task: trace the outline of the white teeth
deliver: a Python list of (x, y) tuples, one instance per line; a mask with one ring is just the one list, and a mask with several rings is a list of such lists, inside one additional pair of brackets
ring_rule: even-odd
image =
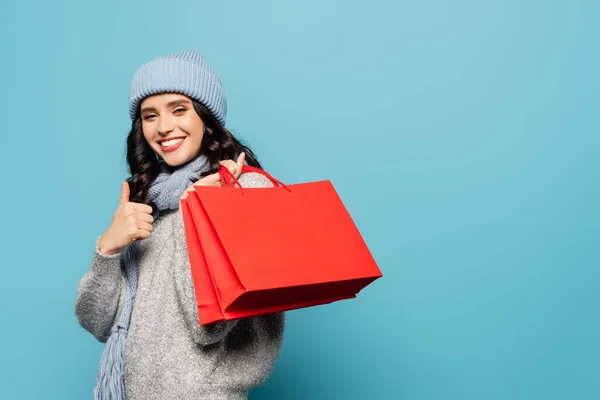
[(184, 140), (183, 138), (177, 138), (179, 139), (174, 139), (162, 142), (161, 141), (161, 146), (165, 147), (169, 147), (177, 144)]

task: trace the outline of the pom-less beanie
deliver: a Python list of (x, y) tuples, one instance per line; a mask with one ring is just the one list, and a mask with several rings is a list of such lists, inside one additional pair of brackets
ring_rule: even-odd
[(208, 108), (221, 124), (225, 126), (225, 121), (227, 105), (225, 96), (220, 79), (214, 71), (208, 64), (202, 54), (193, 50), (186, 50), (157, 58), (142, 65), (134, 74), (129, 91), (129, 109), (130, 119), (134, 119), (140, 103), (147, 96), (163, 93), (180, 93), (198, 101)]

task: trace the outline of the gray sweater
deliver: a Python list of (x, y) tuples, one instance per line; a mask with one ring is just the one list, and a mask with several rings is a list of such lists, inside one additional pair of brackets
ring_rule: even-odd
[[(139, 271), (138, 285), (126, 345), (125, 391), (128, 400), (175, 399), (246, 399), (250, 389), (263, 383), (270, 374), (281, 347), (284, 324), (284, 313), (279, 313), (202, 326), (198, 325), (198, 311), (191, 274), (181, 210), (163, 211), (153, 224), (153, 232), (148, 239), (134, 243)], [(80, 325), (102, 342), (107, 340), (115, 320), (121, 313), (125, 291), (125, 278), (120, 265), (120, 254), (106, 255), (99, 253), (97, 242), (90, 268), (79, 284), (75, 305), (75, 312)], [(245, 173), (238, 179), (243, 187), (268, 187), (273, 185), (265, 177), (255, 173)]]

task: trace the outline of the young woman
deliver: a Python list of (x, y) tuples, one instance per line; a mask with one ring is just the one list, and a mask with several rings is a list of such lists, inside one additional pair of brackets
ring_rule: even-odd
[[(248, 391), (267, 380), (280, 349), (284, 326), (284, 314), (279, 313), (201, 326), (198, 322), (198, 313), (179, 202), (193, 186), (221, 186), (218, 170), (224, 164), (244, 187), (272, 187), (268, 179), (257, 173), (240, 173), (244, 163), (260, 168), (260, 164), (251, 150), (239, 142), (225, 127), (226, 102), (219, 78), (198, 52), (184, 51), (155, 59), (141, 66), (134, 75), (129, 94), (129, 110), (133, 125), (127, 139), (127, 156), (131, 177), (123, 183), (120, 201), (109, 228), (97, 241), (90, 268), (79, 284), (75, 307), (76, 316), (81, 326), (107, 345), (103, 354), (94, 392), (95, 399), (247, 399)], [(246, 232), (240, 232), (240, 241)]]

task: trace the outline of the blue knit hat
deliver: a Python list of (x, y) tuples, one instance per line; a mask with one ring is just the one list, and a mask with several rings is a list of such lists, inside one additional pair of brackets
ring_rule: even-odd
[(193, 50), (187, 50), (160, 57), (144, 64), (134, 73), (129, 92), (129, 109), (130, 117), (133, 121), (140, 103), (146, 96), (170, 92), (183, 94), (198, 101), (208, 108), (220, 123), (224, 126), (227, 106), (225, 95), (219, 78), (200, 53)]

